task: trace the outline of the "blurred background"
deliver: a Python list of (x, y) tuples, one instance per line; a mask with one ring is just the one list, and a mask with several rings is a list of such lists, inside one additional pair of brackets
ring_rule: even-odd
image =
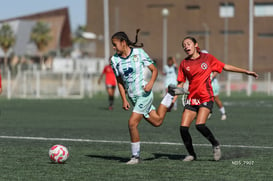
[[(221, 87), (221, 92), (231, 97), (234, 92), (241, 92), (249, 96), (255, 93), (273, 95), (272, 73), (273, 69), (273, 53), (272, 49), (273, 41), (273, 0), (209, 0), (205, 1), (189, 0), (85, 0), (56, 2), (52, 0), (44, 1), (33, 0), (25, 2), (10, 0), (1, 4), (3, 10), (0, 14), (0, 61), (3, 91), (2, 96), (8, 99), (17, 98), (75, 98), (92, 97), (97, 93), (105, 90), (104, 85), (98, 85), (97, 81), (110, 56), (114, 54), (111, 43), (111, 35), (118, 31), (125, 31), (131, 40), (134, 40), (136, 29), (140, 28), (139, 42), (143, 42), (145, 51), (155, 60), (160, 71), (166, 63), (167, 57), (172, 56), (176, 58), (178, 65), (186, 55), (181, 46), (183, 38), (187, 36), (192, 36), (196, 38), (200, 48), (206, 50), (220, 60), (225, 63), (256, 71), (260, 76), (258, 81), (241, 74), (231, 73), (223, 73), (218, 76)], [(153, 91), (164, 92), (163, 75), (159, 76)]]

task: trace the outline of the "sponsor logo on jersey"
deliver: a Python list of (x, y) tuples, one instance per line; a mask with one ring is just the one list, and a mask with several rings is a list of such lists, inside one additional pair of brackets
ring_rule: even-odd
[(205, 70), (209, 67), (208, 66), (206, 63), (202, 63), (201, 66), (202, 69)]
[(124, 75), (127, 76), (131, 73), (133, 72), (133, 68), (129, 67), (128, 69), (122, 70), (124, 71)]
[(133, 57), (133, 61), (137, 62), (139, 59), (137, 55), (134, 55)]

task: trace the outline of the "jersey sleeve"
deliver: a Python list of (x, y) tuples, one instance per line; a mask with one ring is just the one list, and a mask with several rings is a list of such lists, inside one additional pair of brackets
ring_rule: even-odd
[(148, 66), (154, 63), (153, 61), (146, 52), (142, 49), (140, 49), (141, 54), (143, 57), (142, 58), (144, 66)]
[(221, 73), (225, 65), (224, 63), (220, 61), (212, 55), (210, 55), (210, 64), (212, 68), (212, 72), (216, 72)]
[(179, 67), (178, 72), (177, 81), (180, 82), (186, 82), (186, 77), (184, 73), (184, 67), (183, 69), (184, 65), (183, 62), (185, 61), (182, 61)]

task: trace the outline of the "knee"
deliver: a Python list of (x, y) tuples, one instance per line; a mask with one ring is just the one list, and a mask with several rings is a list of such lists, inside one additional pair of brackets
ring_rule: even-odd
[(130, 121), (129, 119), (128, 126), (128, 127), (130, 130), (138, 128), (137, 127), (138, 125), (139, 124), (133, 121)]
[(152, 126), (156, 127), (160, 127), (162, 124), (163, 123), (163, 119), (157, 119), (156, 121), (152, 121), (150, 118), (145, 118)]
[(206, 130), (206, 128), (205, 124), (198, 124), (197, 123), (196, 128), (199, 132), (202, 132), (205, 128)]
[(161, 126), (163, 122), (160, 120), (160, 122), (153, 123), (153, 126), (156, 127), (160, 127)]

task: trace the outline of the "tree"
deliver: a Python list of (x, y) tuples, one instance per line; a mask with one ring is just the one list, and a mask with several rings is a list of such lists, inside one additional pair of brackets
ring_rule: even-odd
[(75, 34), (73, 38), (73, 42), (76, 43), (80, 43), (78, 44), (83, 43), (87, 42), (86, 41), (86, 40), (87, 39), (83, 38), (82, 33), (86, 31), (86, 27), (84, 26), (78, 26), (75, 32)]
[(44, 62), (43, 58), (43, 54), (45, 49), (49, 43), (52, 39), (52, 36), (50, 36), (50, 28), (49, 24), (48, 24), (44, 22), (38, 21), (34, 27), (33, 28), (31, 34), (31, 41), (33, 41), (36, 45), (40, 55), (40, 62), (41, 66), (42, 66)]
[(10, 48), (11, 47), (15, 44), (15, 38), (12, 30), (9, 24), (3, 24), (0, 30), (0, 45), (4, 53), (4, 71), (5, 71), (7, 67), (8, 59), (7, 55), (8, 51)]

